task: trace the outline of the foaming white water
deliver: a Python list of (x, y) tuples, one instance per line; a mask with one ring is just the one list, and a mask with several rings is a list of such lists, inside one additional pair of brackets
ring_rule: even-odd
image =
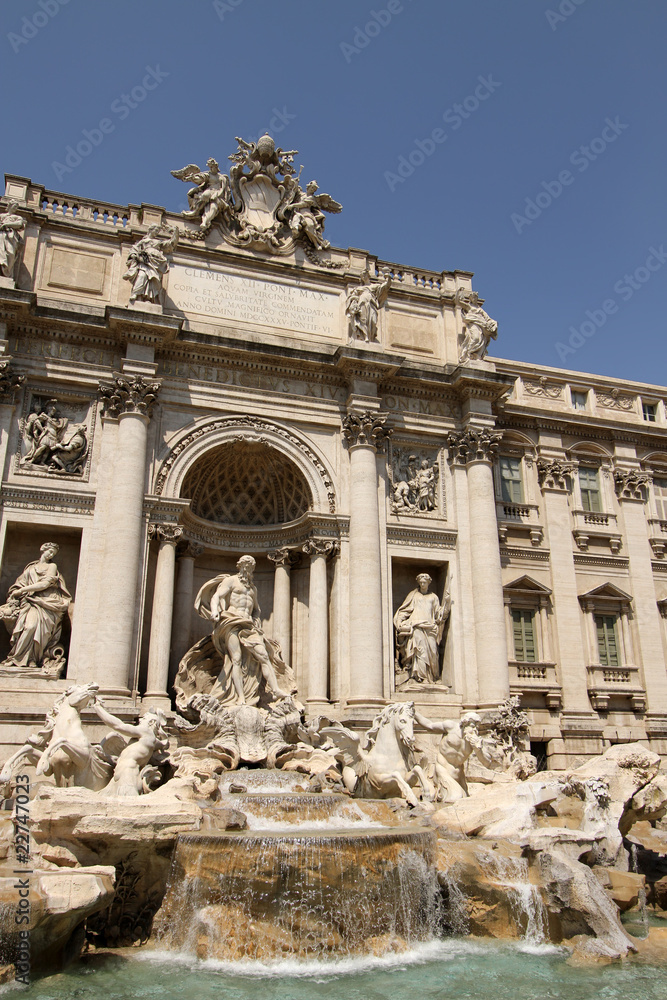
[(141, 951), (135, 956), (141, 960), (162, 964), (171, 963), (188, 966), (195, 970), (218, 972), (239, 977), (263, 978), (334, 977), (364, 973), (368, 971), (399, 968), (436, 961), (451, 961), (474, 955), (483, 955), (488, 952), (488, 943), (458, 939), (434, 940), (415, 945), (405, 951), (389, 952), (383, 955), (347, 956), (328, 960), (320, 959), (301, 960), (284, 958), (274, 961), (241, 960), (232, 962), (213, 959), (198, 960), (193, 955), (181, 952)]

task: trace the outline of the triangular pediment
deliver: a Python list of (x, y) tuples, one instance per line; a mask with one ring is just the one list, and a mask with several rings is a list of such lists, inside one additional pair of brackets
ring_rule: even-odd
[(552, 592), (550, 589), (527, 575), (523, 576), (512, 582), (506, 585), (503, 589), (505, 593), (529, 593), (539, 595), (550, 596)]
[(632, 602), (632, 597), (621, 589), (610, 583), (606, 583), (579, 596), (579, 600), (588, 599), (604, 599), (628, 602)]

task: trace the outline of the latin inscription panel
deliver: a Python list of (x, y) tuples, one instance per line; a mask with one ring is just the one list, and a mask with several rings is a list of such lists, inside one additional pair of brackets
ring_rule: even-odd
[(195, 313), (209, 318), (277, 328), (286, 331), (339, 338), (339, 297), (335, 294), (317, 291), (294, 284), (252, 278), (230, 273), (180, 265), (172, 265), (168, 278), (168, 296), (178, 310), (188, 313)]

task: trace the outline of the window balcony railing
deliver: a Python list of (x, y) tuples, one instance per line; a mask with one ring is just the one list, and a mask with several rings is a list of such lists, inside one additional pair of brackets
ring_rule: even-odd
[(500, 539), (503, 544), (507, 543), (510, 532), (528, 535), (532, 545), (537, 546), (542, 543), (544, 534), (543, 528), (540, 522), (540, 509), (537, 504), (529, 503), (515, 503), (508, 501), (496, 500), (496, 510)]
[(537, 694), (544, 697), (546, 705), (549, 709), (556, 710), (561, 707), (562, 697), (561, 687), (556, 676), (555, 663), (550, 661), (530, 662), (510, 659), (508, 663), (511, 694), (526, 697)]
[(592, 538), (604, 541), (608, 544), (613, 554), (617, 554), (621, 550), (622, 540), (616, 515), (612, 513), (586, 511), (582, 509), (574, 509), (572, 513), (573, 536), (579, 549), (586, 551)]
[(591, 703), (596, 710), (604, 712), (608, 711), (612, 699), (623, 699), (629, 702), (634, 712), (644, 712), (646, 707), (646, 694), (640, 676), (638, 667), (631, 664), (624, 664), (616, 666), (610, 666), (599, 664), (592, 664), (587, 667), (588, 679), (588, 690)]

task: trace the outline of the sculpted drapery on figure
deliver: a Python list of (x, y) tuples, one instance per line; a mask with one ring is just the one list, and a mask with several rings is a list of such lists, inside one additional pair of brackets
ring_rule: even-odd
[(410, 592), (393, 617), (399, 656), (399, 664), (403, 671), (407, 671), (409, 680), (419, 683), (437, 683), (440, 675), (439, 660), (439, 648), (445, 624), (450, 612), (451, 601), (447, 593), (441, 605), (437, 596), (429, 591), (431, 577), (424, 572), (417, 576), (418, 587)]
[(378, 321), (379, 311), (386, 301), (391, 284), (391, 275), (385, 270), (379, 278), (374, 280), (369, 271), (365, 271), (360, 277), (358, 285), (348, 288), (346, 302), (346, 314), (348, 318), (348, 332), (351, 340), (361, 340), (365, 342), (376, 342), (378, 338)]
[(0, 276), (12, 279), (15, 278), (16, 267), (20, 250), (23, 243), (23, 233), (27, 222), (15, 212), (19, 202), (10, 201), (5, 211), (0, 214)]
[(155, 303), (160, 303), (162, 291), (162, 276), (169, 270), (169, 263), (166, 255), (174, 250), (178, 242), (178, 230), (174, 227), (156, 225), (150, 227), (147, 234), (132, 247), (128, 255), (128, 268), (122, 278), (131, 282), (130, 303), (137, 300)]
[(68, 418), (59, 416), (57, 400), (49, 400), (45, 405), (39, 400), (35, 400), (24, 424), (23, 435), (26, 452), (21, 461), (23, 466), (41, 467), (51, 472), (75, 474), (82, 472), (88, 450), (87, 428), (85, 424), (70, 424)]
[(457, 301), (460, 305), (462, 310), (462, 319), (465, 332), (459, 355), (459, 363), (464, 364), (471, 360), (483, 360), (488, 350), (490, 340), (497, 337), (498, 325), (479, 304), (479, 298), (477, 292), (460, 289), (457, 295)]
[(59, 644), (62, 631), (62, 623), (72, 599), (54, 560), (59, 548), (55, 543), (48, 542), (41, 546), (40, 559), (27, 565), (8, 592), (6, 604), (0, 607), (0, 616), (12, 634), (10, 651), (0, 669), (14, 671), (31, 671), (43, 676), (58, 677), (65, 666), (64, 650)]
[(217, 700), (220, 705), (265, 705), (288, 696), (296, 690), (292, 671), (283, 660), (278, 643), (265, 635), (260, 624), (257, 591), (253, 581), (255, 562), (253, 556), (245, 555), (238, 560), (236, 574), (221, 574), (208, 582), (199, 590), (194, 606), (200, 615), (214, 624), (212, 634), (199, 641), (185, 656), (181, 662), (175, 684), (178, 707), (185, 708), (194, 693), (202, 693)]

